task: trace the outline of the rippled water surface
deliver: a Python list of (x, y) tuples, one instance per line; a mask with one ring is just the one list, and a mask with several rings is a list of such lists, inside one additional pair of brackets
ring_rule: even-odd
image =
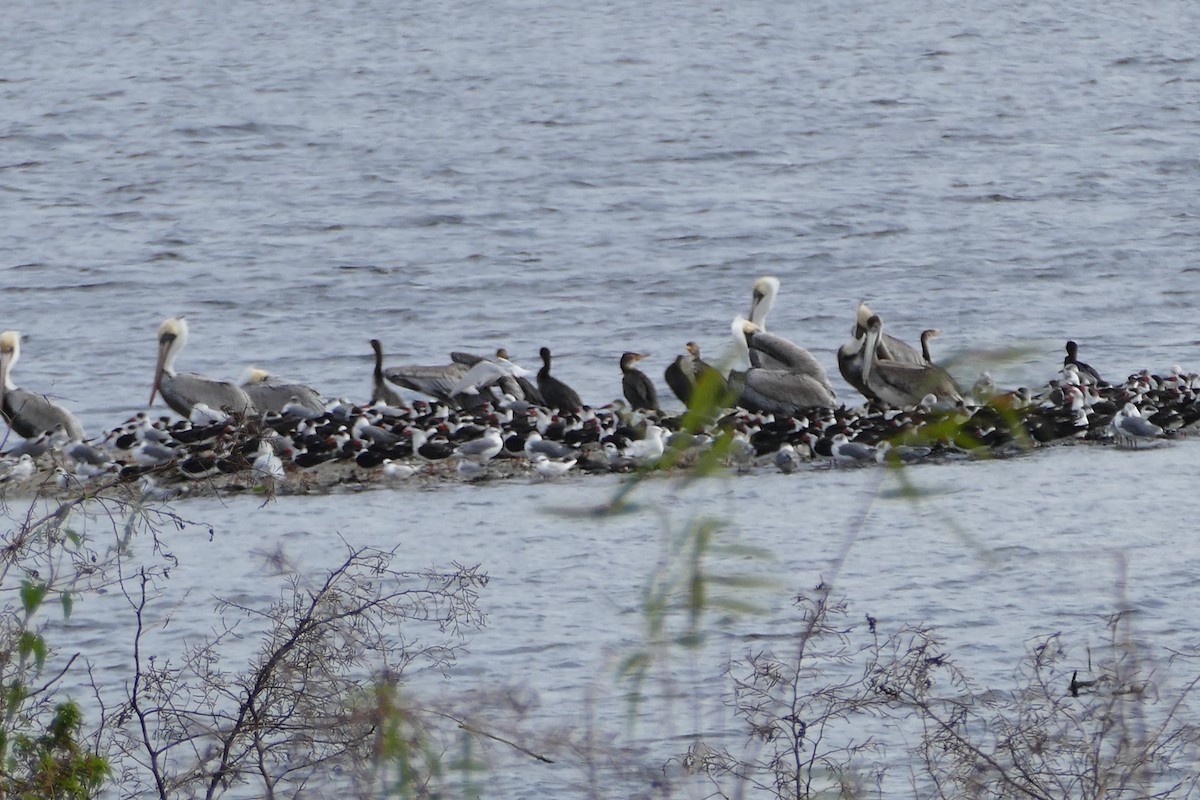
[[(939, 356), (1024, 345), (1021, 356), (987, 365), (1003, 384), (1040, 383), (1054, 372), (1067, 337), (1106, 375), (1200, 363), (1197, 336), (1200, 76), (1194, 41), (1200, 7), (1186, 2), (1051, 4), (770, 3), (409, 3), (401, 2), (85, 4), (15, 0), (0, 31), (0, 325), (26, 334), (17, 383), (61, 396), (95, 434), (146, 405), (158, 322), (185, 312), (193, 335), (180, 367), (231, 379), (252, 363), (335, 395), (366, 396), (371, 336), (383, 340), (391, 362), (442, 362), (450, 349), (506, 348), (528, 365), (543, 344), (556, 352), (556, 372), (596, 405), (618, 396), (621, 351), (652, 352), (646, 371), (658, 374), (689, 339), (718, 355), (757, 275), (778, 274), (783, 286), (771, 327), (811, 348), (831, 371), (858, 300), (866, 299), (904, 339), (937, 326)], [(874, 470), (751, 475), (702, 483), (680, 496), (664, 483), (643, 490), (678, 525), (701, 509), (728, 520), (727, 534), (774, 554), (745, 564), (772, 577), (765, 616), (721, 623), (694, 667), (701, 685), (754, 635), (788, 630), (788, 597), (832, 575), (861, 613), (940, 626), (980, 681), (1004, 682), (1028, 637), (1062, 629), (1094, 644), (1117, 603), (1122, 562), (1145, 635), (1164, 648), (1195, 643), (1195, 447), (1186, 442), (1142, 454), (1076, 446), (997, 463), (954, 463), (914, 470), (915, 481), (937, 492), (918, 504), (886, 498), (891, 479)], [(549, 515), (544, 508), (595, 504), (615, 490), (609, 478), (553, 485), (505, 484), (284, 499), (262, 510), (251, 500), (187, 502), (186, 515), (215, 525), (215, 539), (179, 533), (170, 592), (191, 598), (233, 593), (264, 602), (278, 595), (255, 551), (281, 544), (314, 571), (329, 567), (348, 540), (402, 548), (411, 565), (479, 563), (493, 578), (482, 600), (491, 620), (449, 685), (530, 682), (551, 720), (580, 713), (587, 692), (608, 692), (594, 711), (614, 724), (623, 710), (607, 671), (638, 638), (640, 592), (662, 551), (663, 520), (653, 511), (602, 521)], [(549, 796), (578, 789), (578, 772), (524, 765), (497, 777), (500, 796)], [(677, 713), (658, 745), (667, 751), (692, 729), (732, 730), (731, 713), (710, 695), (699, 719)], [(120, 675), (121, 625), (83, 609), (98, 660)], [(200, 602), (180, 618), (179, 636), (208, 629)], [(968, 384), (983, 366), (978, 358), (956, 367)]]

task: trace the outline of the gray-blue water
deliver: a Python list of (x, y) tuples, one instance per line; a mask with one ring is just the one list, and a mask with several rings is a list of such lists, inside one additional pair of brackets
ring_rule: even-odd
[[(1041, 383), (1056, 370), (1067, 337), (1107, 376), (1200, 363), (1195, 315), (1200, 297), (1200, 66), (1194, 50), (1200, 7), (1190, 3), (686, 3), (399, 2), (90, 4), (13, 1), (0, 34), (0, 326), (26, 334), (17, 384), (59, 395), (95, 434), (146, 406), (159, 321), (184, 312), (193, 334), (179, 367), (231, 379), (252, 363), (335, 396), (366, 397), (371, 337), (381, 338), (392, 362), (443, 362), (449, 350), (506, 348), (526, 365), (550, 345), (558, 373), (594, 405), (618, 397), (620, 352), (652, 352), (645, 368), (657, 376), (688, 339), (719, 355), (758, 275), (777, 274), (784, 285), (770, 327), (811, 348), (830, 369), (863, 298), (905, 339), (937, 326), (939, 356), (1024, 345), (1021, 357), (957, 367), (967, 384), (986, 365), (1002, 384)], [(1003, 682), (1029, 636), (1066, 628), (1095, 644), (1116, 601), (1118, 556), (1128, 559), (1132, 597), (1156, 646), (1182, 648), (1195, 642), (1194, 450), (1186, 443), (1143, 454), (1067, 447), (1006, 463), (947, 465), (920, 471), (920, 482), (944, 491), (924, 504), (876, 503), (838, 578), (863, 611), (940, 626), (983, 681)], [(282, 541), (318, 570), (339, 554), (334, 531), (382, 546), (402, 542), (413, 565), (479, 562), (495, 579), (482, 599), (492, 618), (452, 687), (528, 682), (541, 693), (547, 720), (582, 714), (587, 686), (605, 685), (615, 657), (639, 635), (632, 613), (660, 546), (657, 516), (609, 523), (542, 516), (541, 505), (592, 504), (614, 490), (610, 481), (574, 479), (561, 486), (501, 485), (286, 499), (261, 510), (251, 501), (189, 504), (188, 515), (217, 525), (215, 542), (179, 542), (170, 590), (191, 597), (243, 592), (264, 601), (276, 595), (247, 551)], [(821, 580), (880, 476), (870, 472), (751, 476), (705, 484), (694, 504), (730, 519), (730, 533), (778, 554), (767, 604), (782, 616), (790, 595)], [(579, 790), (570, 762), (554, 768), (519, 765), (496, 776), (496, 796), (554, 796)], [(744, 634), (785, 623), (777, 616), (732, 627), (699, 662), (702, 673), (745, 649)], [(706, 697), (704, 722), (676, 718), (656, 743), (668, 750), (693, 728), (734, 728), (718, 697)], [(118, 686), (121, 625), (108, 618), (98, 653)], [(620, 698), (608, 697), (597, 714), (620, 729)], [(213, 622), (180, 618), (178, 645)], [(206, 564), (234, 559), (246, 569), (214, 577)]]

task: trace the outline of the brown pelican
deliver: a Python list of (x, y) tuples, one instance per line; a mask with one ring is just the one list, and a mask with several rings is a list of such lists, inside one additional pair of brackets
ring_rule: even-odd
[(11, 373), (20, 356), (20, 334), (16, 331), (5, 331), (0, 337), (0, 412), (11, 429), (24, 438), (29, 439), (60, 430), (70, 441), (80, 441), (85, 437), (82, 428), (76, 417), (67, 410), (50, 400), (47, 396), (18, 388), (12, 381)]
[(583, 405), (578, 394), (566, 384), (550, 374), (551, 366), (551, 351), (546, 347), (541, 347), (540, 354), (543, 364), (537, 375), (537, 385), (547, 408), (571, 412), (580, 410)]
[(281, 412), (285, 406), (294, 406), (318, 416), (325, 412), (325, 403), (317, 391), (306, 385), (295, 383), (284, 383), (276, 381), (272, 375), (265, 370), (251, 367), (246, 371), (240, 386), (249, 396), (258, 412)]
[(932, 394), (939, 400), (963, 401), (961, 395), (950, 376), (942, 369), (932, 365), (903, 363), (892, 360), (880, 359), (875, 355), (882, 333), (883, 322), (875, 315), (868, 320), (861, 379), (873, 396), (886, 405), (901, 408), (918, 405), (927, 395)]
[(808, 375), (813, 378), (827, 389), (830, 395), (834, 395), (834, 390), (823, 367), (808, 350), (783, 337), (768, 333), (751, 321), (741, 320), (742, 328), (746, 344), (751, 354), (757, 351), (765, 356), (762, 360), (762, 364), (772, 364), (774, 369)]
[(399, 386), (431, 396), (452, 404), (458, 402), (453, 399), (453, 388), (466, 374), (470, 369), (469, 365), (454, 361), (445, 365), (406, 365), (384, 369), (382, 374), (386, 380)]
[(633, 410), (647, 409), (656, 411), (660, 410), (656, 390), (653, 383), (647, 375), (635, 367), (635, 363), (645, 357), (642, 353), (627, 352), (622, 355), (620, 362), (623, 393)]
[[(876, 358), (890, 360), (902, 363), (923, 364), (924, 360), (919, 352), (909, 345), (896, 337), (884, 333), (880, 336), (876, 351)], [(853, 334), (855, 338), (865, 338), (866, 332), (870, 318), (877, 315), (873, 314), (864, 301), (859, 306), (856, 313), (856, 322)]]
[(401, 396), (387, 384), (384, 378), (382, 363), (383, 359), (382, 345), (378, 339), (371, 339), (370, 343), (374, 352), (374, 365), (371, 398), (371, 404), (381, 402), (393, 408), (404, 408), (406, 404)]
[[(752, 300), (749, 313), (749, 321), (762, 331), (766, 332), (766, 320), (775, 303), (780, 285), (779, 279), (772, 276), (763, 276), (756, 280), (752, 288)], [(786, 368), (786, 365), (776, 361), (772, 353), (761, 351), (751, 342), (750, 347), (750, 366), (772, 368)]]
[(778, 278), (771, 276), (764, 276), (757, 279), (752, 288), (752, 302), (748, 316), (749, 320), (761, 329), (766, 331), (766, 320), (774, 305), (780, 286), (780, 282)]
[[(730, 391), (737, 391), (737, 405), (752, 411), (771, 413), (794, 414), (813, 407), (836, 408), (836, 397), (832, 390), (816, 376), (808, 373), (775, 369), (751, 367), (744, 372), (731, 372), (729, 377)], [(747, 320), (737, 317), (731, 326), (736, 356), (739, 363), (747, 363), (750, 358), (746, 332)]]
[(668, 385), (681, 402), (690, 407), (696, 395), (697, 387), (704, 387), (701, 391), (703, 396), (712, 398), (718, 407), (725, 406), (728, 395), (727, 381), (721, 372), (702, 360), (699, 345), (695, 342), (686, 342), (686, 354), (678, 356), (664, 372), (664, 377)]
[(212, 408), (243, 416), (255, 414), (254, 403), (244, 390), (230, 382), (219, 381), (194, 373), (175, 373), (174, 360), (186, 345), (188, 334), (188, 324), (183, 316), (166, 319), (157, 330), (159, 347), (154, 381), (149, 403), (153, 404), (156, 393), (160, 392), (169, 406), (183, 417), (189, 418), (196, 403), (203, 403)]
[[(856, 322), (852, 329), (852, 339), (841, 346), (837, 353), (839, 371), (847, 382), (870, 400), (879, 400), (865, 384), (862, 378), (862, 370), (868, 320), (874, 316), (865, 302), (859, 304), (856, 314)], [(902, 341), (887, 334), (882, 334), (875, 352), (876, 359), (919, 365), (927, 363), (920, 353)]]

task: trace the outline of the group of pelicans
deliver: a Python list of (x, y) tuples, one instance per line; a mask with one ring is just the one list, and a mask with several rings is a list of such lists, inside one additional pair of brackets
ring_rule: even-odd
[[(446, 461), (467, 479), (531, 468), (547, 479), (571, 470), (614, 471), (687, 462), (712, 451), (741, 470), (768, 462), (789, 473), (806, 461), (826, 458), (837, 464), (919, 459), (958, 453), (1002, 452), (1063, 439), (1107, 440), (1129, 446), (1171, 436), (1200, 422), (1200, 379), (1175, 367), (1167, 377), (1141, 373), (1110, 383), (1078, 358), (1077, 344), (1068, 341), (1062, 371), (1040, 390), (997, 391), (985, 375), (967, 392), (930, 356), (929, 341), (938, 330), (923, 331), (920, 351), (883, 331), (882, 319), (860, 303), (849, 340), (837, 351), (838, 371), (868, 402), (851, 407), (839, 401), (823, 366), (808, 350), (766, 328), (780, 285), (774, 276), (754, 281), (749, 314), (732, 321), (733, 359), (724, 369), (708, 364), (691, 341), (666, 370), (663, 378), (684, 409), (664, 412), (653, 380), (635, 366), (643, 355), (627, 351), (620, 359), (624, 401), (592, 408), (551, 371), (552, 353), (543, 347), (537, 374), (516, 365), (501, 348), (493, 357), (453, 352), (450, 364), (385, 367), (381, 342), (372, 339), (375, 358), (370, 402), (328, 401), (310, 386), (277, 380), (265, 370), (249, 369), (240, 384), (177, 371), (174, 364), (189, 338), (187, 320), (172, 316), (160, 325), (150, 405), (159, 395), (181, 420), (141, 413), (99, 438), (89, 439), (75, 416), (48, 396), (16, 386), (12, 373), (20, 354), (20, 335), (12, 330), (0, 334), (0, 410), (11, 431), (21, 438), (0, 460), (0, 481), (51, 479), (64, 488), (103, 478), (136, 481), (150, 492), (165, 478), (197, 480), (232, 474), (270, 487), (322, 464), (350, 466), (349, 474), (404, 479)], [(405, 400), (402, 388), (431, 398)]]

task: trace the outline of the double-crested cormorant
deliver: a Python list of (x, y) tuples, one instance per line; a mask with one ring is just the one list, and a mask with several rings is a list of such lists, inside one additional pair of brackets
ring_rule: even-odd
[(155, 394), (159, 392), (170, 407), (185, 418), (189, 418), (196, 403), (203, 403), (211, 408), (242, 416), (254, 414), (256, 410), (253, 402), (245, 391), (231, 382), (219, 381), (194, 373), (175, 373), (174, 361), (185, 346), (188, 338), (188, 327), (185, 317), (173, 317), (165, 320), (158, 329), (158, 356), (149, 404), (153, 404)]
[(374, 367), (372, 379), (372, 388), (370, 402), (374, 404), (380, 402), (392, 407), (399, 408), (405, 407), (405, 403), (402, 397), (386, 383), (383, 371), (383, 358), (382, 345), (378, 339), (371, 339), (370, 344), (374, 352)]
[(657, 393), (652, 381), (646, 374), (636, 368), (634, 364), (646, 356), (633, 352), (625, 352), (620, 359), (620, 366), (622, 373), (622, 386), (624, 395), (633, 410), (642, 409), (658, 411), (659, 407)]
[(929, 341), (942, 333), (939, 329), (927, 329), (922, 332), (920, 337), (923, 362), (926, 365), (934, 365), (929, 345)]
[(50, 400), (47, 396), (18, 388), (12, 381), (11, 372), (20, 355), (20, 334), (16, 331), (7, 331), (0, 335), (0, 412), (12, 430), (26, 439), (34, 438), (59, 429), (72, 441), (82, 440), (84, 435), (81, 425), (72, 413)]
[(700, 390), (704, 396), (712, 399), (713, 403), (719, 407), (724, 406), (729, 400), (729, 392), (726, 379), (719, 370), (702, 360), (698, 344), (692, 341), (685, 344), (686, 353), (677, 357), (665, 370), (664, 377), (672, 391), (686, 406), (691, 407), (696, 396), (697, 387), (704, 387)]
[(543, 364), (537, 375), (537, 385), (544, 401), (544, 405), (548, 408), (571, 412), (579, 411), (583, 405), (578, 394), (565, 383), (551, 375), (551, 352), (549, 348), (541, 347), (540, 354)]
[(1099, 374), (1093, 367), (1086, 363), (1079, 361), (1077, 357), (1078, 349), (1077, 343), (1070, 339), (1066, 344), (1066, 355), (1063, 362), (1064, 366), (1073, 366), (1084, 380), (1088, 382), (1103, 383), (1103, 381)]

